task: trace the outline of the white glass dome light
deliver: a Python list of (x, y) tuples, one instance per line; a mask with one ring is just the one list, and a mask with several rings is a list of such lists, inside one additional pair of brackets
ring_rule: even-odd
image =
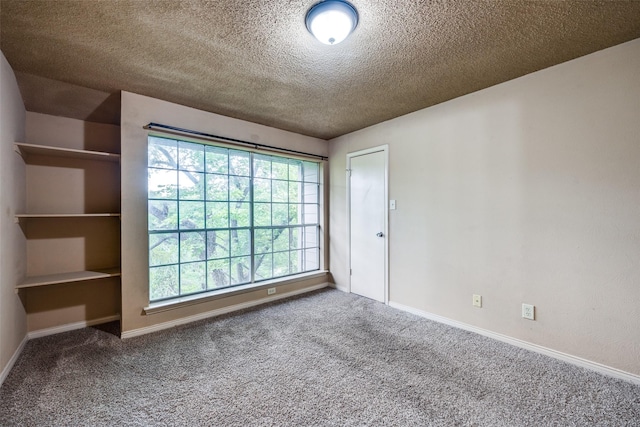
[(334, 45), (341, 42), (356, 28), (358, 21), (358, 14), (355, 8), (350, 4), (345, 1), (339, 0), (327, 0), (316, 4), (309, 10), (306, 16), (306, 25), (308, 30), (321, 42), (328, 45)]

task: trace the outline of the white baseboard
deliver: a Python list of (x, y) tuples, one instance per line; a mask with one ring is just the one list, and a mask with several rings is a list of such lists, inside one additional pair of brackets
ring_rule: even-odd
[(595, 362), (535, 344), (505, 335), (480, 328), (464, 323), (397, 303), (390, 301), (389, 306), (427, 319), (472, 332), (503, 342), (548, 356), (574, 365), (595, 371), (604, 375), (624, 380), (640, 385), (640, 376)]
[(33, 339), (56, 334), (73, 330), (81, 329), (87, 327), (110, 322), (120, 320), (120, 314), (86, 321), (82, 321), (49, 328), (32, 331), (27, 334), (27, 339)]
[(11, 370), (24, 348), (28, 340), (28, 336), (25, 336), (20, 344), (7, 364), (4, 368), (0, 373), (0, 386), (1, 386)]
[(320, 284), (293, 291), (275, 295), (239, 304), (233, 305), (178, 319), (128, 331), (121, 333), (121, 339), (131, 338), (171, 328), (181, 325), (221, 315), (285, 298), (309, 292), (327, 287), (331, 284), (325, 282)]

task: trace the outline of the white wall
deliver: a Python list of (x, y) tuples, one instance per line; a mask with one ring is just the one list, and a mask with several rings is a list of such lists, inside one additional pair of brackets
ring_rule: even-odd
[[(147, 184), (147, 131), (142, 127), (152, 122), (159, 123), (247, 141), (328, 156), (328, 145), (326, 141), (215, 114), (123, 91), (121, 99), (121, 151), (122, 219), (121, 223), (122, 261), (122, 329), (124, 333), (193, 316), (231, 306), (258, 300), (267, 297), (266, 289), (252, 291), (231, 297), (219, 299), (151, 315), (144, 315), (143, 308), (149, 304), (148, 279)], [(329, 281), (326, 277), (316, 277), (278, 287), (278, 294), (296, 291)]]
[(25, 239), (18, 224), (14, 224), (14, 215), (24, 210), (25, 202), (25, 168), (24, 163), (18, 154), (13, 151), (14, 142), (24, 140), (25, 126), (25, 109), (13, 71), (2, 53), (0, 56), (0, 227), (0, 384), (8, 372), (13, 357), (26, 335), (26, 317), (24, 307), (19, 297), (14, 291), (15, 284), (24, 277), (25, 265)]
[[(390, 199), (397, 199), (397, 210), (390, 212), (390, 301), (543, 346), (639, 375), (640, 369), (640, 39), (602, 51), (332, 140), (330, 144), (330, 240), (331, 272), (338, 287), (345, 287), (348, 279), (346, 232), (345, 158), (348, 152), (383, 144), (390, 144)], [(536, 305), (536, 321), (523, 320), (520, 315), (522, 302)], [(483, 295), (483, 309), (472, 307), (472, 294)]]

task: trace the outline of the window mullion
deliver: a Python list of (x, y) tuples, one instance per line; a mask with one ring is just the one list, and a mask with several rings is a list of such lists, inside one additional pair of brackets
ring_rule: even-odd
[(231, 210), (230, 206), (231, 202), (230, 200), (231, 190), (231, 154), (230, 150), (227, 150), (227, 196), (226, 200), (227, 216), (227, 227), (228, 231), (227, 235), (228, 261), (228, 266), (227, 270), (228, 276), (228, 282), (230, 286), (232, 282), (231, 257), (232, 253), (231, 248), (232, 235), (231, 230)]
[(181, 276), (182, 270), (181, 255), (182, 235), (180, 225), (180, 171), (179, 167), (180, 163), (179, 161), (180, 157), (180, 148), (178, 143), (177, 146), (176, 169), (177, 177), (176, 200), (177, 221), (178, 243), (178, 296), (182, 295), (182, 287)]
[(250, 283), (255, 283), (255, 233), (254, 210), (254, 154), (250, 152), (249, 160), (249, 176), (249, 201), (250, 231), (249, 235), (250, 239)]

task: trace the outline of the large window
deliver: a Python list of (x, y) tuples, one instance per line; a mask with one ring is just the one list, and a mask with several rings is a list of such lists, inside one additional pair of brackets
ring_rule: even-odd
[(150, 136), (148, 140), (148, 212), (150, 300), (155, 301), (265, 280), (319, 269), (319, 163), (172, 139)]

